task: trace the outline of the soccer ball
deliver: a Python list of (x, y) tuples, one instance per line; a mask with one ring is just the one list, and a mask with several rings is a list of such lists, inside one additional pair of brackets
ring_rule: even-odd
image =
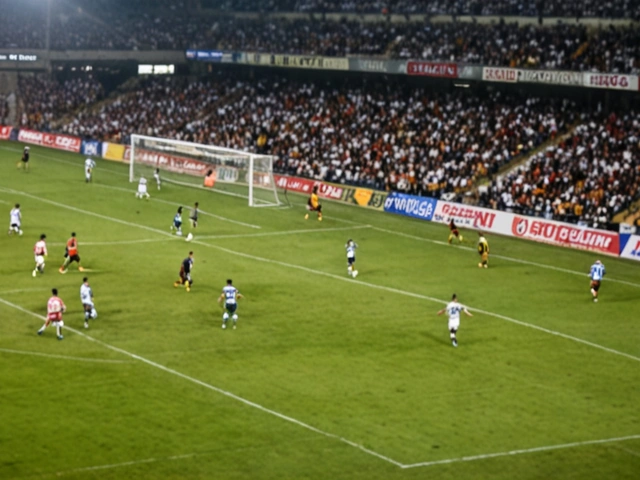
[(353, 278), (356, 278), (358, 274), (358, 271), (356, 270), (355, 269), (352, 273)]
[(96, 319), (98, 316), (97, 310), (94, 308), (92, 308), (90, 315), (90, 316), (92, 319)]
[(192, 233), (188, 233), (188, 234), (185, 239), (188, 243), (189, 242), (193, 239), (193, 237)]

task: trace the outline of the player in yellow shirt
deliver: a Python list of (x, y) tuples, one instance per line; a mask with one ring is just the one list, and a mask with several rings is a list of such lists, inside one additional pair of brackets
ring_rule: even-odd
[(482, 232), (478, 232), (479, 237), (477, 246), (478, 252), (481, 257), (481, 261), (478, 265), (479, 268), (488, 268), (488, 264), (489, 246), (487, 241), (484, 237)]
[[(322, 221), (322, 206), (319, 202), (319, 198), (317, 193), (318, 191), (318, 187), (317, 185), (313, 187), (312, 195), (309, 198), (307, 206), (307, 210), (310, 212), (317, 211), (318, 221)], [(309, 218), (309, 213), (305, 213), (305, 220)]]

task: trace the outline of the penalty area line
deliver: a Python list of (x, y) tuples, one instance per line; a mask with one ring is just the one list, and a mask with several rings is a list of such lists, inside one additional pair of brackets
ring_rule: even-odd
[[(328, 438), (333, 439), (350, 446), (370, 455), (397, 466), (401, 467), (403, 464), (357, 443), (335, 434), (321, 430), (308, 424), (289, 416), (285, 415), (239, 396), (233, 393), (200, 380), (160, 364), (136, 354), (99, 340), (86, 334), (79, 330), (65, 326), (64, 328), (84, 338), (108, 349), (129, 357), (200, 386), (220, 394), (263, 412)], [(45, 317), (4, 299), (0, 298), (0, 303), (4, 304), (15, 309), (44, 321)]]
[(49, 354), (40, 352), (26, 351), (17, 350), (2, 348), (0, 348), (0, 352), (14, 354), (27, 355), (34, 356), (38, 356), (57, 359), (79, 361), (83, 362), (96, 363), (104, 363), (117, 364), (134, 363), (126, 360), (120, 360), (104, 359), (85, 357), (77, 357), (53, 354)]
[(403, 465), (401, 468), (406, 469), (456, 463), (467, 462), (509, 456), (548, 451), (572, 448), (592, 445), (596, 445), (640, 439), (640, 435), (632, 435), (628, 436), (618, 437), (613, 438), (585, 441), (554, 445), (545, 446), (494, 453), (454, 458)]

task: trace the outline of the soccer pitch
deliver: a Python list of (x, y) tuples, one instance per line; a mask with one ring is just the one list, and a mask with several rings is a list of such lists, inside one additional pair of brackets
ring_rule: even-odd
[[(598, 304), (591, 303), (587, 273), (597, 255), (490, 235), (490, 269), (477, 269), (476, 232), (464, 231), (464, 245), (447, 245), (448, 227), (325, 201), (323, 221), (304, 220), (304, 197), (290, 197), (292, 208), (249, 208), (244, 199), (168, 184), (159, 191), (150, 183), (151, 201), (136, 200), (126, 165), (97, 159), (93, 183), (85, 184), (81, 156), (32, 147), (30, 172), (15, 169), (22, 149), (19, 143), (0, 142), (0, 202), (7, 226), (12, 205), (21, 203), (24, 236), (0, 235), (0, 394), (3, 415), (0, 430), (0, 478), (125, 479), (415, 479), (524, 479), (551, 478), (606, 479), (637, 478), (640, 466), (640, 264), (600, 256), (607, 269)], [(76, 231), (80, 255), (94, 293), (99, 316), (86, 330), (78, 292), (84, 275), (73, 264), (66, 275), (59, 274), (65, 240)], [(237, 330), (221, 330), (221, 310), (216, 300), (229, 277), (242, 294)], [(67, 305), (65, 339), (57, 342), (53, 326), (37, 337), (53, 286)], [(475, 316), (462, 316), (457, 349), (450, 346), (446, 316), (435, 315), (455, 293)], [(169, 232), (177, 206), (183, 204), (186, 235), (188, 208), (198, 201), (202, 217), (191, 244)], [(33, 246), (41, 233), (46, 233), (49, 252), (45, 274), (32, 279)], [(181, 262), (192, 249), (195, 257), (192, 292), (173, 287)], [(351, 237), (357, 242), (357, 280), (347, 276), (344, 243)]]

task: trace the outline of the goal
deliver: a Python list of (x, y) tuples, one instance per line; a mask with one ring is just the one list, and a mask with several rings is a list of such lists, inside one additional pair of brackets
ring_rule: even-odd
[(129, 159), (130, 165), (129, 182), (137, 182), (142, 175), (148, 180), (152, 190), (154, 172), (159, 169), (161, 181), (212, 190), (221, 193), (248, 199), (249, 206), (277, 206), (282, 204), (279, 199), (273, 172), (273, 157), (220, 147), (189, 142), (133, 134), (131, 138)]

